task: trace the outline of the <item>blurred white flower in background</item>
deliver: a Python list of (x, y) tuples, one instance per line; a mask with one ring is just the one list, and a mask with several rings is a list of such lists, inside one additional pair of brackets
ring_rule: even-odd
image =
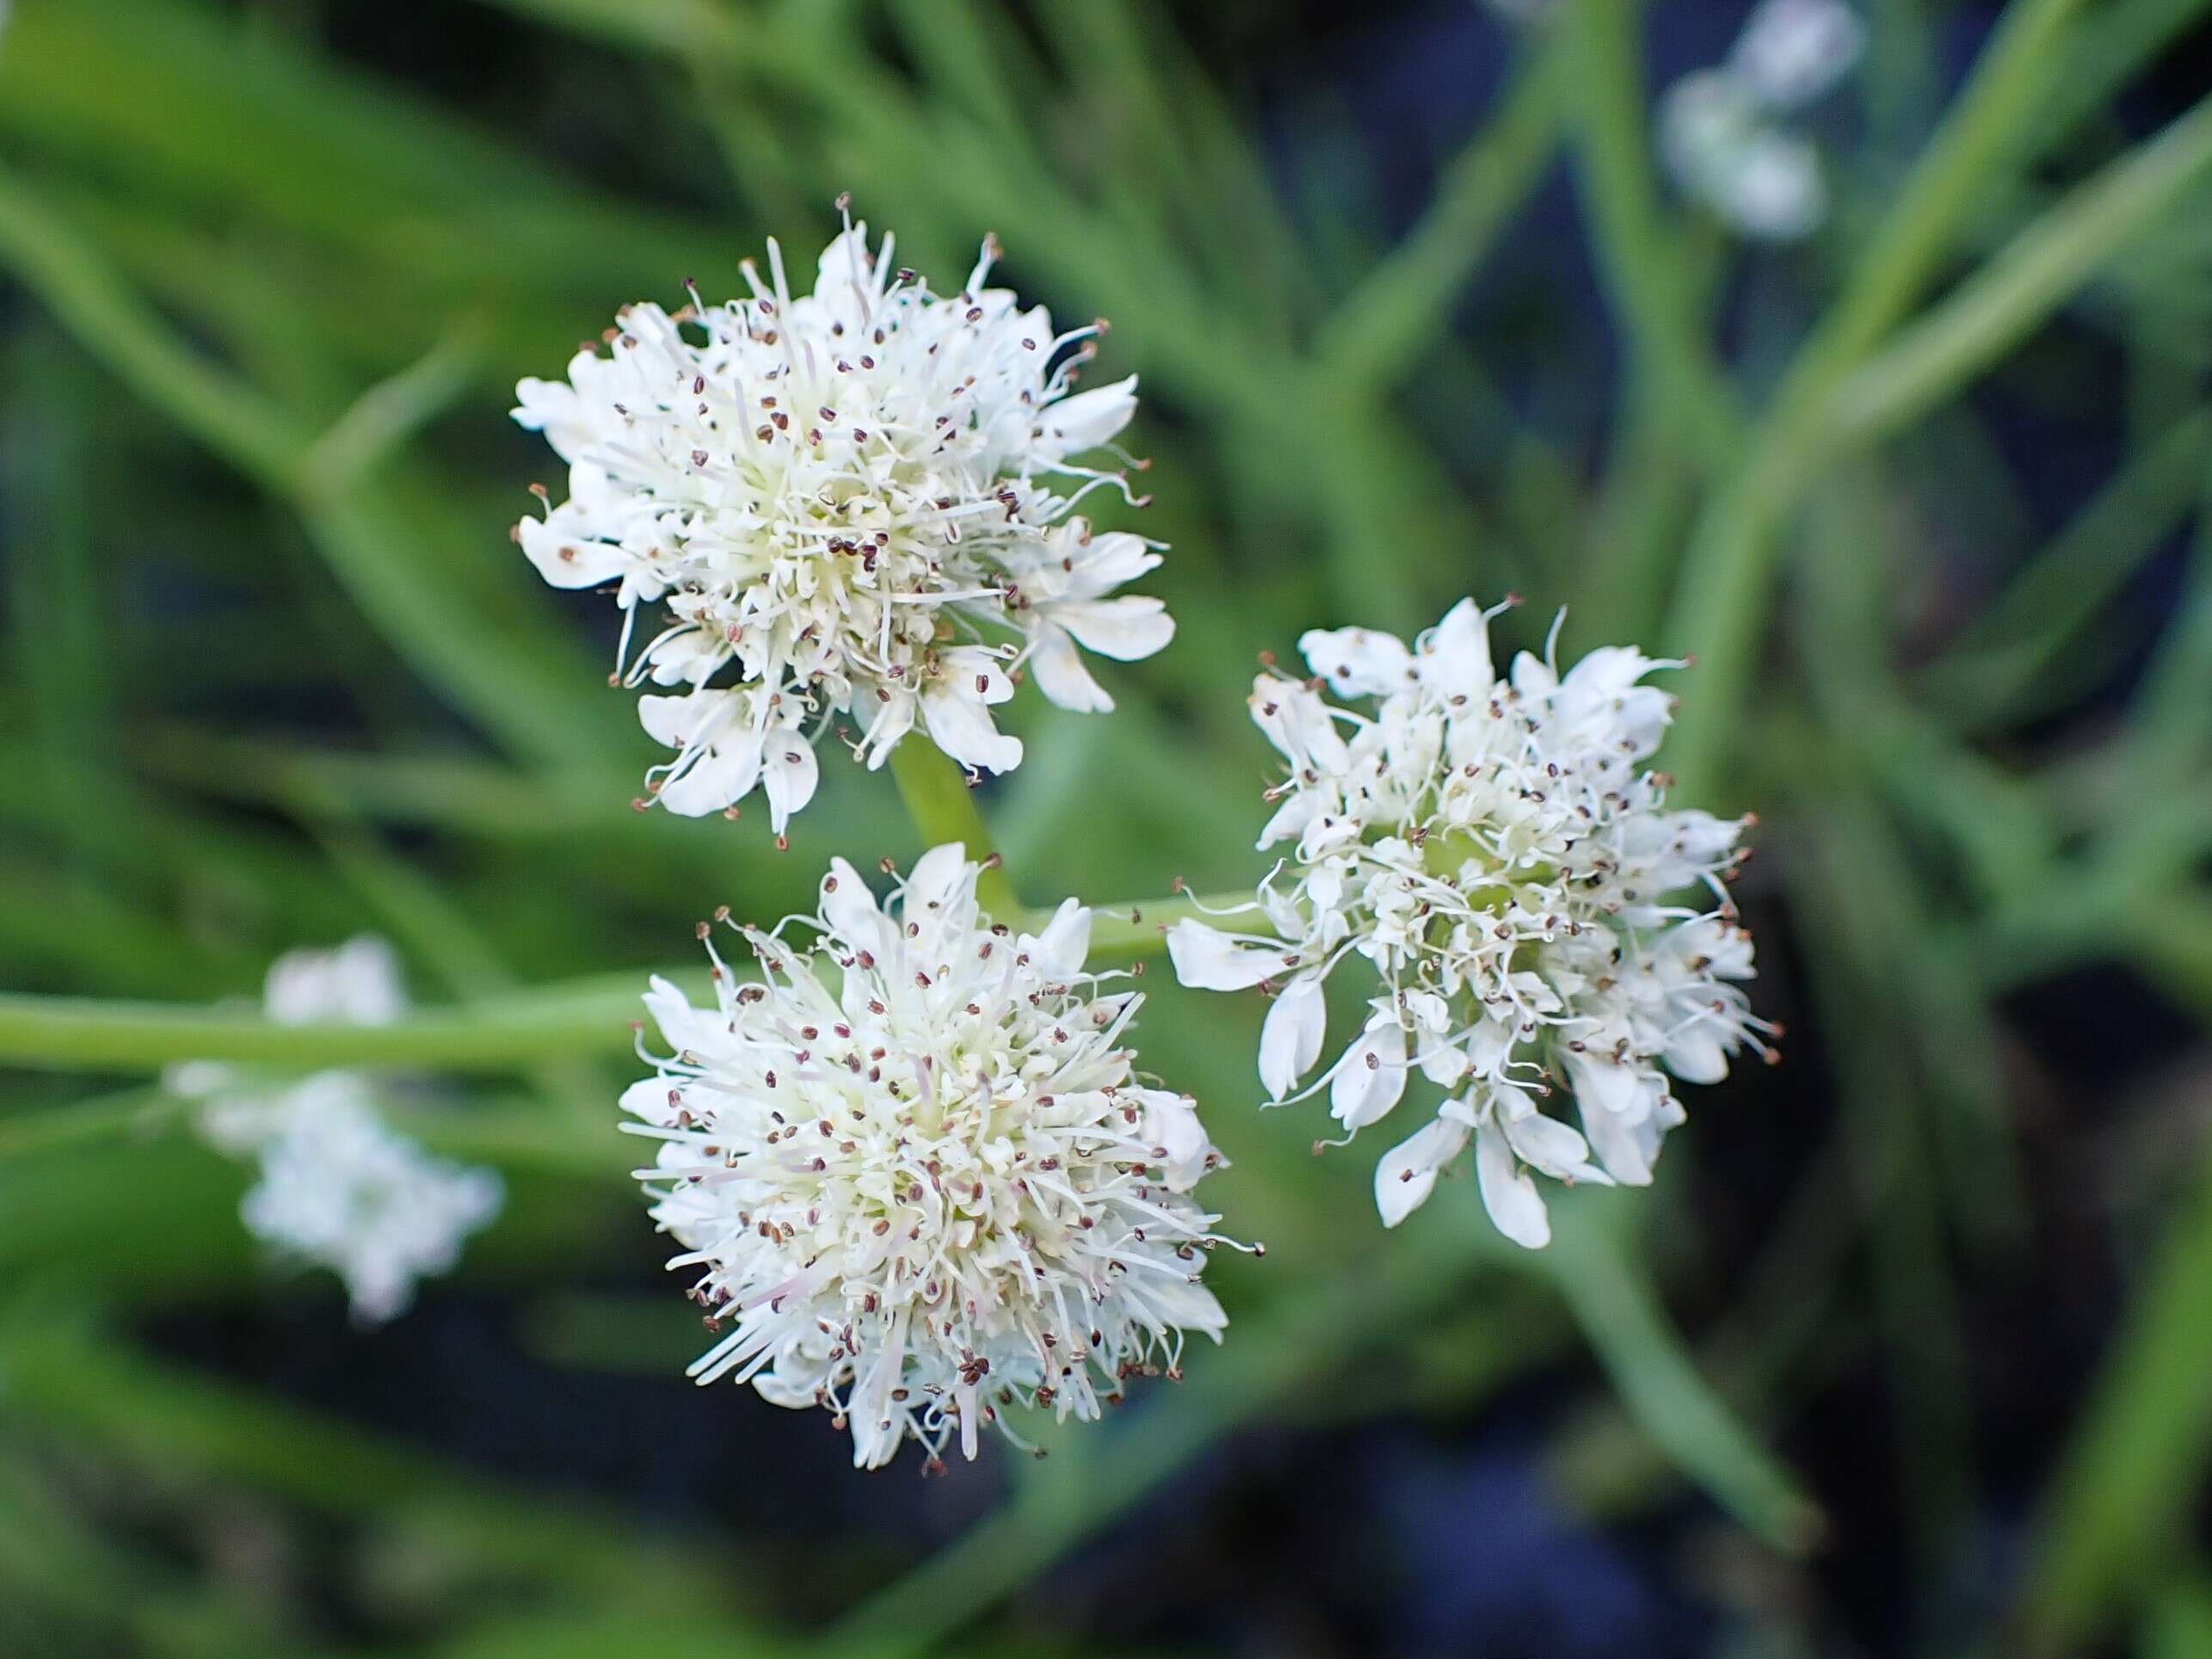
[[(1483, 1200), (1501, 1232), (1531, 1248), (1549, 1242), (1547, 1212), (1526, 1169), (1566, 1181), (1648, 1184), (1664, 1132), (1684, 1119), (1669, 1080), (1717, 1082), (1735, 1050), (1773, 1028), (1753, 1015), (1737, 984), (1753, 974), (1751, 945), (1721, 884), (1744, 856), (1734, 846), (1747, 822), (1663, 809), (1663, 779), (1642, 768), (1671, 719), (1670, 700), (1640, 681), (1660, 663), (1630, 648), (1599, 649), (1562, 675), (1552, 658), (1520, 654), (1504, 679), (1494, 672), (1484, 614), (1463, 601), (1414, 644), (1362, 628), (1309, 632), (1300, 642), (1314, 680), (1260, 675), (1250, 699), (1254, 718), (1290, 764), (1259, 845), (1291, 848), (1253, 904), (1274, 933), (1227, 933), (1188, 919), (1169, 932), (1169, 952), (1184, 984), (1223, 990), (1264, 984), (1277, 994), (1260, 1038), (1259, 1074), (1274, 1101), (1326, 1089), (1346, 1139), (1396, 1109), (1414, 1070), (1447, 1092), (1437, 1116), (1383, 1156), (1375, 1181), (1378, 1212), (1393, 1226), (1426, 1199), (1439, 1173), (1472, 1142)], [(1297, 1091), (1326, 1049), (1323, 981), (1352, 954), (1369, 961), (1380, 978), (1362, 1027), (1312, 1085)], [(1580, 1130), (1546, 1111), (1571, 1091)], [(1322, 688), (1372, 706), (1371, 715), (1329, 702)]]
[[(274, 1078), (223, 1064), (194, 1061), (171, 1068), (164, 1079), (171, 1091), (201, 1101), (199, 1123), (208, 1142), (231, 1156), (256, 1158), (261, 1178), (242, 1200), (241, 1215), (250, 1231), (288, 1257), (328, 1267), (346, 1283), (355, 1317), (367, 1323), (385, 1322), (407, 1309), (418, 1279), (446, 1273), (456, 1264), (465, 1239), (496, 1217), (504, 1194), (497, 1173), (438, 1158), (385, 1123), (367, 1080), (349, 1071), (327, 1070), (300, 1078)], [(273, 964), (267, 978), (263, 1011), (276, 1024), (387, 1024), (403, 1016), (409, 1006), (396, 955), (384, 941), (363, 935), (334, 949), (290, 952)]]
[(977, 866), (953, 843), (927, 853), (880, 907), (852, 866), (833, 860), (815, 916), (790, 918), (772, 931), (740, 928), (764, 976), (742, 984), (715, 958), (715, 1004), (700, 1009), (657, 978), (645, 1001), (672, 1054), (622, 1096), (630, 1131), (660, 1140), (656, 1167), (639, 1171), (661, 1227), (685, 1248), (669, 1266), (699, 1270), (691, 1294), (727, 1332), (689, 1370), (702, 1385), (728, 1376), (779, 1405), (826, 1407), (853, 1435), (855, 1466), (882, 1466), (910, 1435), (937, 1457), (954, 1434), (970, 1459), (987, 1426), (1024, 1445), (1001, 1411), (1011, 1403), (1092, 1420), (1137, 1372), (1176, 1371), (1187, 1333), (1220, 1338), (1226, 1316), (1199, 1279), (1215, 1220), (1187, 1194), (1219, 1160), (1188, 1098), (1139, 1082), (1126, 1039), (1143, 998), (1084, 970), (1092, 915), (1070, 899), (1035, 936), (993, 924), (976, 906)]
[(1765, 0), (1748, 19), (1725, 66), (1688, 75), (1670, 88), (1661, 101), (1658, 119), (1660, 152), (1680, 188), (1742, 235), (1769, 240), (1796, 240), (1815, 230), (1826, 216), (1829, 200), (1812, 143), (1784, 126), (1784, 119), (1823, 97), (1855, 65), (1864, 45), (1864, 27), (1854, 12), (1838, 0)]
[[(673, 315), (650, 303), (626, 307), (601, 352), (581, 350), (564, 381), (522, 380), (515, 419), (544, 435), (570, 466), (569, 499), (516, 527), (517, 540), (545, 580), (564, 589), (611, 585), (625, 614), (624, 675), (681, 692), (643, 700), (643, 724), (677, 756), (648, 777), (652, 797), (685, 816), (722, 811), (761, 787), (778, 835), (816, 788), (816, 740), (837, 716), (856, 755), (875, 768), (915, 725), (963, 766), (1001, 773), (1020, 762), (1021, 743), (997, 731), (991, 710), (1013, 694), (1013, 671), (1026, 665), (1047, 698), (1070, 710), (1110, 709), (1081, 651), (1129, 661), (1157, 652), (1174, 632), (1161, 601), (1115, 592), (1160, 563), (1156, 545), (1128, 533), (1095, 533), (1075, 509), (1094, 489), (1129, 495), (1124, 472), (1087, 462), (1125, 428), (1136, 408), (1135, 377), (1082, 394), (1071, 390), (1103, 324), (1056, 333), (1050, 314), (986, 283), (998, 250), (989, 240), (960, 293), (940, 297), (892, 262), (892, 238), (872, 251), (864, 225), (849, 226), (820, 256), (812, 292), (793, 296), (773, 239), (767, 279), (746, 262), (750, 297), (710, 307), (699, 299)], [(638, 607), (664, 601), (669, 620), (631, 657)]]

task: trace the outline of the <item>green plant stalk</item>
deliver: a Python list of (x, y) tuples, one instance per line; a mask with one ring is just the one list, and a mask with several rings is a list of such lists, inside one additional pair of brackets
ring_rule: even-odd
[(2141, 446), (2121, 470), (2038, 552), (1925, 671), (1924, 682), (1933, 700), (1973, 726), (1987, 725), (2018, 710), (2021, 700), (2098, 611), (2163, 544), (2197, 498), (2212, 449), (2212, 410), (2198, 408)]
[[(275, 1025), (254, 1013), (215, 1007), (0, 993), (0, 1063), (34, 1070), (121, 1074), (154, 1070), (182, 1060), (206, 1059), (301, 1071), (339, 1065), (506, 1074), (559, 1058), (625, 1052), (632, 1045), (631, 1022), (640, 1017), (643, 975), (625, 972), (576, 980), (484, 1001), (465, 1009), (427, 1010), (386, 1026)], [(669, 976), (704, 995), (705, 975), (690, 971)]]
[(1826, 442), (1838, 447), (1861, 444), (1887, 435), (1917, 417), (2015, 346), (2084, 284), (2123, 244), (2212, 172), (2212, 97), (2208, 97), (2049, 207), (1971, 277), (1833, 387), (1827, 411)]
[(317, 451), (295, 419), (252, 387), (186, 346), (89, 244), (7, 173), (0, 170), (0, 257), (49, 308), (84, 350), (207, 447), (299, 512), (314, 543), (364, 612), (426, 677), (515, 753), (552, 763), (574, 761), (579, 735), (609, 730), (604, 704), (584, 694), (590, 680), (549, 670), (531, 644), (505, 626), (475, 626), (422, 572), (433, 560), (420, 549), (417, 504), (359, 488), (334, 497), (322, 492), (327, 470), (305, 466)]
[(2039, 1655), (2070, 1653), (2143, 1591), (2186, 1539), (2187, 1517), (2212, 1448), (2212, 1388), (2202, 1357), (2203, 1310), (2212, 1304), (2212, 1162), (2197, 1175), (2196, 1189), (2171, 1220), (2149, 1281), (2134, 1301), (2049, 1492), (2035, 1564), (2021, 1576), (2027, 1651)]
[(1825, 1525), (1820, 1511), (1731, 1412), (1699, 1373), (1624, 1238), (1609, 1235), (1586, 1210), (1555, 1229), (1552, 1243), (1531, 1265), (1555, 1285), (1632, 1415), (1675, 1465), (1764, 1541), (1785, 1553), (1802, 1554), (1814, 1545)]
[(1680, 232), (1665, 220), (1648, 152), (1648, 115), (1641, 82), (1637, 0), (1574, 0), (1560, 20), (1572, 67), (1568, 96), (1588, 219), (1603, 283), (1641, 371), (1651, 376), (1676, 418), (1689, 422), (1692, 448), (1716, 464), (1733, 449), (1739, 429), (1732, 393), (1711, 357), (1691, 278), (1679, 258)]
[[(126, 1074), (156, 1070), (183, 1060), (206, 1059), (301, 1071), (341, 1065), (507, 1075), (568, 1058), (620, 1055), (630, 1051), (646, 976), (631, 971), (485, 996), (464, 1008), (426, 1009), (386, 1026), (276, 1025), (251, 1010), (0, 992), (0, 1064), (64, 1072)], [(1164, 950), (1164, 929), (1174, 921), (1249, 900), (1248, 893), (1101, 907), (1094, 923), (1092, 960), (1100, 965), (1134, 961)], [(1009, 925), (1032, 931), (1044, 927), (1051, 914), (1010, 904), (1001, 914)], [(685, 968), (665, 975), (696, 996), (711, 994), (704, 972)]]
[(1008, 921), (1021, 913), (1021, 906), (975, 800), (963, 768), (919, 732), (910, 733), (891, 750), (889, 764), (908, 814), (925, 848), (955, 842), (964, 845), (967, 857), (983, 866), (977, 884), (978, 902), (986, 914)]
[[(2178, 199), (2212, 166), (2212, 101), (2207, 101), (2098, 173), (2015, 237), (2000, 256), (1864, 367), (1864, 379), (1852, 373), (1870, 320), (1887, 317), (1886, 306), (1865, 300), (1851, 305), (1808, 342), (1760, 428), (1762, 436), (1734, 481), (1711, 503), (1693, 537), (1666, 636), (1674, 647), (1698, 654), (1703, 669), (1685, 692), (1683, 715), (1667, 754), (1689, 799), (1710, 798), (1727, 731), (1747, 693), (1770, 595), (1779, 529), (1805, 486), (1844, 447), (1892, 431), (1962, 385), (2061, 305), (2132, 234)], [(1901, 293), (1897, 275), (1875, 270), (1866, 283), (1877, 298)], [(1969, 114), (2024, 119), (2018, 110), (1969, 96)], [(1926, 243), (1906, 237), (1895, 256), (1908, 264), (1926, 256)], [(2004, 78), (2014, 98), (2021, 96), (2017, 72)]]
[(1445, 169), (1433, 202), (1416, 225), (1345, 296), (1322, 327), (1313, 350), (1325, 373), (1383, 386), (1393, 384), (1415, 367), (1448, 326), (1451, 309), (1511, 215), (1523, 205), (1541, 179), (1559, 144), (1562, 47), (1555, 44), (1541, 48), (1519, 65), (1496, 112)]

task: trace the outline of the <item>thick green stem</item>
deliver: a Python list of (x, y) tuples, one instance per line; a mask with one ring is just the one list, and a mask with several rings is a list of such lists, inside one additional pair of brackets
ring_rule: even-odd
[[(549, 1060), (626, 1052), (644, 983), (644, 973), (625, 971), (490, 996), (463, 1008), (428, 1010), (385, 1026), (276, 1025), (251, 1009), (0, 993), (0, 1066), (63, 1072), (132, 1074), (200, 1058), (301, 1071), (342, 1065), (498, 1074), (527, 1071)], [(1094, 925), (1091, 961), (1098, 966), (1131, 962), (1162, 951), (1165, 929), (1174, 922), (1249, 901), (1248, 893), (1100, 906)], [(1035, 931), (1051, 918), (1010, 902), (994, 912), (1013, 926)], [(706, 994), (703, 975), (690, 970), (669, 975), (693, 994)], [(1245, 928), (1265, 928), (1264, 918), (1238, 918)]]
[[(182, 1060), (206, 1059), (300, 1070), (345, 1065), (506, 1074), (560, 1057), (623, 1053), (632, 1044), (631, 1023), (639, 1017), (643, 975), (628, 972), (577, 980), (484, 1001), (465, 1009), (429, 1011), (385, 1026), (276, 1025), (250, 1010), (0, 993), (0, 1064), (44, 1070), (124, 1074), (152, 1070)], [(677, 975), (694, 990), (703, 989), (703, 975)]]
[[(1186, 894), (1164, 900), (1094, 906), (1088, 962), (1094, 968), (1137, 960), (1164, 951), (1166, 932), (1177, 922), (1188, 919), (1205, 920), (1224, 910), (1252, 902), (1250, 891), (1198, 897)], [(1227, 925), (1236, 931), (1273, 932), (1263, 914), (1254, 911), (1226, 918)], [(1027, 912), (1022, 926), (1034, 931), (1049, 920), (1049, 912)]]
[(910, 736), (892, 749), (890, 765), (910, 820), (926, 847), (961, 842), (969, 857), (984, 865), (977, 886), (982, 908), (995, 917), (1012, 921), (1022, 910), (1007, 874), (997, 860), (990, 833), (975, 804), (965, 776), (960, 766), (919, 736)]

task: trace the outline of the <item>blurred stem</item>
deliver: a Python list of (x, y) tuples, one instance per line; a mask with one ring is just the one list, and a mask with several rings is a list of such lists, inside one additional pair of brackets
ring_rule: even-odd
[(1552, 1280), (1632, 1415), (1679, 1468), (1759, 1538), (1784, 1553), (1801, 1554), (1814, 1545), (1825, 1525), (1820, 1511), (1718, 1397), (1698, 1372), (1632, 1249), (1607, 1230), (1620, 1224), (1613, 1218), (1599, 1218), (1587, 1206), (1563, 1216), (1550, 1247), (1531, 1262)]
[[(1094, 966), (1144, 958), (1165, 951), (1167, 933), (1175, 922), (1184, 920), (1206, 921), (1224, 910), (1253, 904), (1254, 893), (1243, 891), (1200, 897), (1185, 894), (1168, 899), (1118, 905), (1104, 904), (1094, 908), (1088, 961)], [(1263, 912), (1254, 911), (1251, 916), (1239, 916), (1240, 930), (1273, 932)], [(1048, 913), (1032, 912), (1027, 927), (1038, 928), (1050, 918)]]
[(1572, 47), (1571, 107), (1593, 240), (1611, 308), (1621, 320), (1639, 371), (1654, 378), (1673, 420), (1688, 422), (1692, 448), (1716, 464), (1735, 442), (1737, 427), (1731, 392), (1710, 354), (1691, 276), (1680, 258), (1681, 233), (1666, 222), (1648, 151), (1648, 114), (1641, 82), (1638, 0), (1575, 0), (1559, 18), (1563, 41)]
[(157, 1086), (139, 1086), (54, 1109), (11, 1113), (0, 1119), (0, 1163), (110, 1138), (125, 1139), (160, 1130), (194, 1108), (194, 1102)]
[(2212, 169), (2212, 97), (2207, 97), (2160, 133), (2067, 194), (1888, 346), (1835, 385), (1825, 417), (1827, 443), (1846, 446), (1879, 439), (1913, 420), (2014, 347), (2073, 293), (2131, 236), (2176, 203)]
[[(0, 993), (0, 1063), (28, 1069), (99, 1073), (143, 1072), (188, 1059), (222, 1060), (302, 1071), (341, 1065), (511, 1073), (558, 1057), (625, 1053), (632, 1045), (631, 1023), (638, 1016), (641, 976), (626, 972), (570, 981), (484, 1001), (466, 1009), (427, 1010), (382, 1027), (271, 1024), (258, 1015), (228, 1008)], [(699, 993), (706, 984), (703, 973), (686, 972), (669, 976)]]
[(1821, 435), (1823, 404), (1833, 386), (1912, 307), (1972, 213), (1975, 195), (2037, 114), (2062, 26), (2081, 0), (2019, 0), (2003, 14), (1966, 87), (1915, 166), (1834, 305), (1796, 355), (1731, 483), (1710, 503), (1692, 537), (1664, 639), (1669, 649), (1698, 655), (1702, 669), (1686, 690), (1668, 753), (1685, 799), (1712, 801), (1728, 737), (1749, 687), (1769, 603), (1773, 546), (1782, 521), (1814, 467)]
[(1925, 673), (1927, 689), (1968, 725), (1979, 727), (2019, 713), (2021, 702), (2096, 614), (2162, 546), (2199, 494), (2212, 447), (2212, 411), (2198, 408), (2139, 447), (2127, 462), (1967, 625)]
[(1539, 48), (1519, 65), (1494, 114), (1443, 172), (1433, 200), (1417, 224), (1343, 299), (1321, 329), (1314, 350), (1325, 373), (1382, 385), (1393, 383), (1418, 363), (1450, 325), (1451, 311), (1502, 227), (1540, 182), (1559, 139), (1562, 47), (1556, 42)]
[(952, 843), (963, 844), (967, 858), (983, 866), (977, 884), (977, 899), (984, 912), (1008, 921), (1020, 913), (1021, 906), (974, 800), (967, 774), (959, 765), (916, 733), (911, 733), (891, 749), (889, 763), (907, 813), (925, 848)]
[[(363, 612), (416, 669), (514, 752), (553, 762), (573, 762), (581, 740), (609, 729), (604, 706), (564, 672), (560, 653), (516, 634), (511, 617), (470, 614), (449, 589), (425, 578), (439, 560), (422, 538), (423, 503), (359, 489), (328, 496), (329, 466), (305, 467), (313, 451), (296, 417), (182, 342), (89, 244), (4, 171), (0, 170), (0, 258), (46, 305), (85, 351), (189, 433), (299, 512), (316, 547)], [(391, 419), (391, 403), (419, 402), (421, 386), (394, 396), (338, 447), (340, 462), (376, 440), (375, 427)]]
[(467, 392), (482, 367), (489, 330), (482, 314), (471, 314), (457, 320), (418, 361), (363, 392), (299, 457), (296, 466), (299, 490), (312, 496), (335, 498), (392, 455), (416, 434)]
[[(125, 1073), (152, 1070), (184, 1059), (222, 1060), (301, 1071), (342, 1065), (493, 1073), (524, 1072), (558, 1059), (630, 1052), (644, 976), (633, 971), (597, 976), (485, 997), (465, 1008), (424, 1010), (386, 1026), (274, 1025), (256, 1014), (230, 1008), (0, 992), (0, 1064), (64, 1072)], [(1094, 960), (1132, 960), (1164, 948), (1163, 928), (1174, 920), (1250, 899), (1248, 893), (1199, 900), (1187, 897), (1107, 910), (1094, 924)], [(1012, 925), (1041, 928), (1050, 914), (1026, 912), (1007, 896), (1000, 915)], [(704, 973), (686, 969), (666, 975), (694, 995), (708, 994)]]
[(2201, 1164), (2195, 1189), (2172, 1218), (2147, 1285), (2133, 1301), (2049, 1491), (2036, 1563), (2022, 1577), (2027, 1650), (2040, 1656), (2080, 1651), (2089, 1635), (2143, 1588), (2184, 1537), (2212, 1444), (2212, 1377), (2203, 1362), (2203, 1310), (2212, 1305), (2212, 1156)]
[(4, 172), (0, 172), (0, 256), (85, 347), (178, 423), (244, 472), (267, 478), (287, 477), (300, 451), (290, 423), (243, 383), (188, 351), (102, 261)]

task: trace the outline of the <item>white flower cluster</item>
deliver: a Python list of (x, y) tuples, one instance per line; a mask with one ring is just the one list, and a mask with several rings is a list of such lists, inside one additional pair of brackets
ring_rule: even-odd
[(1811, 142), (1783, 124), (1789, 117), (1821, 98), (1851, 70), (1861, 52), (1865, 30), (1855, 13), (1839, 0), (1763, 0), (1746, 24), (1725, 66), (1686, 76), (1666, 93), (1658, 118), (1661, 151), (1681, 189), (1741, 234), (1766, 240), (1794, 240), (1810, 233), (1826, 217), (1828, 198)]
[[(196, 1062), (172, 1068), (166, 1082), (174, 1092), (201, 1100), (200, 1128), (210, 1143), (230, 1156), (258, 1159), (261, 1178), (242, 1200), (241, 1215), (250, 1231), (290, 1257), (330, 1267), (346, 1283), (355, 1317), (367, 1323), (388, 1321), (410, 1304), (417, 1280), (451, 1270), (466, 1238), (496, 1217), (504, 1193), (497, 1173), (439, 1159), (383, 1121), (367, 1080), (353, 1072), (328, 1070), (299, 1079), (262, 1079), (216, 1063)], [(263, 1008), (274, 1024), (388, 1024), (408, 1007), (396, 957), (385, 941), (363, 936), (331, 951), (293, 951), (277, 959), (268, 975)]]
[(1047, 698), (1075, 711), (1111, 708), (1076, 647), (1129, 661), (1160, 651), (1174, 627), (1158, 599), (1114, 595), (1160, 562), (1155, 545), (1130, 533), (1095, 533), (1074, 508), (1094, 488), (1127, 490), (1124, 474), (1082, 464), (1128, 424), (1136, 407), (1135, 379), (1076, 395), (1070, 390), (1100, 325), (1056, 334), (1050, 314), (986, 283), (997, 251), (989, 240), (959, 294), (938, 297), (850, 225), (822, 254), (812, 293), (792, 296), (773, 240), (767, 281), (746, 262), (750, 298), (668, 312), (650, 303), (626, 307), (601, 352), (580, 351), (564, 382), (521, 381), (516, 420), (542, 432), (570, 467), (568, 500), (518, 525), (515, 538), (547, 582), (566, 589), (614, 583), (628, 644), (638, 606), (664, 600), (669, 620), (624, 669), (629, 681), (685, 690), (641, 700), (646, 731), (678, 753), (648, 777), (650, 795), (685, 816), (722, 811), (762, 787), (778, 835), (816, 790), (815, 739), (841, 713), (856, 753), (873, 768), (918, 722), (940, 749), (965, 766), (1003, 773), (1021, 760), (1020, 741), (998, 731), (990, 710), (1013, 695), (1013, 670), (1028, 665)]
[[(1414, 1069), (1450, 1093), (1436, 1118), (1383, 1156), (1375, 1181), (1378, 1210), (1393, 1226), (1419, 1205), (1471, 1138), (1483, 1200), (1500, 1231), (1530, 1248), (1549, 1242), (1546, 1207), (1523, 1166), (1562, 1180), (1647, 1184), (1664, 1132), (1684, 1118), (1668, 1077), (1707, 1083), (1724, 1076), (1729, 1054), (1772, 1028), (1753, 1016), (1736, 983), (1753, 975), (1752, 946), (1720, 884), (1743, 856), (1735, 845), (1747, 823), (1662, 809), (1663, 778), (1642, 769), (1670, 722), (1670, 700), (1641, 681), (1659, 663), (1629, 648), (1596, 650), (1562, 675), (1552, 659), (1521, 654), (1503, 680), (1494, 673), (1485, 614), (1464, 601), (1414, 644), (1360, 628), (1309, 632), (1300, 641), (1313, 681), (1262, 674), (1251, 696), (1253, 716), (1290, 765), (1259, 846), (1291, 845), (1254, 902), (1275, 934), (1223, 933), (1194, 920), (1178, 923), (1168, 943), (1183, 983), (1218, 990), (1266, 984), (1278, 994), (1262, 1029), (1259, 1074), (1275, 1101), (1291, 1096), (1325, 1047), (1324, 980), (1350, 954), (1365, 958), (1382, 981), (1361, 1030), (1307, 1092), (1326, 1088), (1346, 1138), (1394, 1110)], [(1572, 1090), (1582, 1131), (1543, 1110), (1562, 1083)], [(1371, 715), (1326, 701), (1322, 689), (1374, 704)], [(1703, 886), (1717, 909), (1668, 900)]]
[(826, 1405), (853, 1436), (855, 1466), (881, 1466), (909, 1435), (938, 1453), (955, 1434), (970, 1458), (987, 1425), (1020, 1442), (1001, 1409), (1015, 1403), (1088, 1420), (1119, 1397), (1124, 1378), (1162, 1364), (1174, 1376), (1187, 1332), (1219, 1338), (1226, 1317), (1199, 1277), (1215, 1220), (1187, 1194), (1218, 1159), (1188, 1099), (1138, 1081), (1125, 1042), (1142, 997), (1084, 971), (1091, 913), (1070, 899), (1035, 936), (1013, 933), (977, 911), (976, 866), (955, 843), (928, 852), (883, 906), (843, 860), (832, 862), (816, 915), (743, 933), (764, 978), (741, 984), (715, 959), (715, 1005), (698, 1009), (666, 981), (655, 980), (646, 1003), (672, 1053), (622, 1097), (633, 1131), (661, 1141), (656, 1168), (640, 1171), (659, 1224), (685, 1248), (669, 1265), (699, 1270), (692, 1294), (727, 1331), (690, 1369), (702, 1385), (729, 1376), (784, 1406)]

